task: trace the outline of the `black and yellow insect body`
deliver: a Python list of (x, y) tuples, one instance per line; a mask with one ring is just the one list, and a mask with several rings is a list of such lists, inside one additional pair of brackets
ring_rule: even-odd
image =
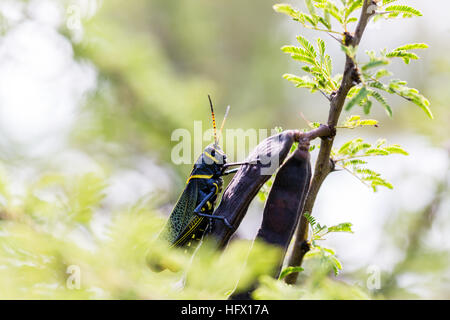
[(232, 228), (230, 224), (224, 217), (213, 215), (216, 201), (218, 196), (222, 190), (223, 182), (222, 176), (236, 172), (238, 169), (226, 170), (227, 168), (234, 165), (241, 165), (237, 163), (231, 164), (226, 164), (226, 155), (219, 146), (216, 131), (215, 120), (212, 103), (210, 98), (211, 111), (213, 119), (214, 135), (214, 142), (206, 147), (195, 163), (191, 173), (186, 182), (186, 187), (177, 202), (160, 237), (168, 241), (173, 246), (184, 246), (195, 247), (202, 238), (206, 231), (210, 223), (214, 220), (221, 220), (227, 227)]

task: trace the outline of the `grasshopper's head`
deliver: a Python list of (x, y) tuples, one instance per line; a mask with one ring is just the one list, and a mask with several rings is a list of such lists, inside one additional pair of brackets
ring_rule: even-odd
[(226, 165), (226, 156), (220, 146), (214, 143), (212, 143), (205, 148), (199, 160), (203, 163), (207, 165), (214, 165), (218, 167), (218, 168), (222, 168), (225, 163)]

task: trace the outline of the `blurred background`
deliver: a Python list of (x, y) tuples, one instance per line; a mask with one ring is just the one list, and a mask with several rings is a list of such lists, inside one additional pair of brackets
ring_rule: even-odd
[[(327, 35), (307, 30), (271, 9), (277, 1), (206, 1), (138, 0), (132, 1), (60, 0), (0, 0), (0, 220), (21, 214), (39, 221), (50, 216), (50, 212), (64, 212), (64, 205), (57, 204), (64, 196), (70, 204), (71, 194), (83, 194), (82, 188), (103, 189), (99, 205), (91, 206), (91, 194), (75, 206), (83, 207), (76, 219), (82, 226), (73, 233), (64, 233), (52, 222), (52, 230), (73, 239), (82, 248), (92, 248), (93, 238), (105, 238), (115, 212), (131, 210), (138, 202), (153, 208), (157, 216), (166, 219), (183, 187), (192, 165), (175, 165), (171, 160), (171, 133), (178, 128), (193, 130), (194, 121), (199, 120), (209, 125), (210, 118), (207, 93), (213, 97), (218, 119), (222, 119), (226, 105), (232, 105), (226, 127), (247, 129), (306, 128), (307, 124), (300, 114), (311, 121), (326, 122), (329, 106), (322, 95), (297, 88), (280, 76), (285, 73), (301, 74), (300, 67), (279, 50), (284, 44), (295, 44), (296, 35), (301, 34), (310, 39), (324, 38), (337, 71), (342, 73), (344, 57), (337, 42)], [(361, 50), (392, 49), (407, 43), (426, 42), (431, 48), (420, 53), (421, 59), (408, 65), (398, 62), (391, 65), (396, 77), (406, 80), (429, 99), (435, 119), (430, 121), (419, 108), (398, 97), (388, 97), (394, 113), (390, 119), (379, 106), (374, 106), (370, 117), (380, 120), (380, 127), (338, 131), (336, 146), (359, 136), (372, 143), (380, 137), (406, 148), (410, 156), (397, 155), (370, 160), (369, 164), (394, 185), (394, 190), (380, 189), (376, 194), (344, 171), (331, 174), (320, 191), (313, 214), (320, 223), (331, 225), (343, 222), (353, 222), (354, 234), (331, 235), (323, 244), (335, 249), (344, 269), (336, 280), (363, 288), (373, 269), (382, 272), (380, 289), (366, 291), (371, 297), (388, 299), (411, 298), (450, 299), (450, 216), (449, 172), (450, 68), (450, 22), (447, 16), (450, 5), (446, 0), (425, 1), (409, 0), (408, 4), (422, 11), (423, 17), (403, 20), (381, 21), (368, 27), (361, 44)], [(241, 239), (252, 239), (258, 230), (264, 204), (255, 199), (237, 234)], [(4, 281), (11, 276), (9, 261), (4, 255), (0, 262), (0, 272)], [(2, 243), (8, 243), (9, 232), (1, 228)], [(292, 0), (290, 4), (304, 9), (304, 2)], [(53, 188), (55, 184), (64, 185), (64, 194)], [(0, 297), (16, 296), (3, 290)], [(352, 114), (363, 114), (354, 108)], [(16, 276), (28, 270), (20, 269)]]

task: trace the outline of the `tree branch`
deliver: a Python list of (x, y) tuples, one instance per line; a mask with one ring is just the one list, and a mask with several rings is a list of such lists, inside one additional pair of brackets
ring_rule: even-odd
[[(318, 193), (323, 182), (330, 172), (334, 171), (334, 164), (330, 157), (332, 147), (334, 141), (334, 137), (326, 139), (322, 139), (319, 154), (317, 159), (314, 173), (310, 188), (299, 224), (296, 231), (293, 249), (288, 262), (288, 266), (300, 266), (304, 255), (307, 251), (303, 249), (308, 236), (308, 223), (304, 216), (305, 212), (311, 213)], [(340, 86), (336, 93), (331, 97), (329, 114), (327, 123), (330, 128), (335, 128), (337, 124), (345, 102), (348, 92), (359, 80), (359, 76), (358, 71), (352, 58), (346, 55), (346, 62), (342, 81)], [(360, 17), (354, 34), (346, 33), (343, 42), (345, 46), (351, 46), (355, 47), (359, 45), (363, 34), (370, 19), (374, 15), (374, 11), (370, 10), (370, 6), (377, 4), (372, 0), (365, 0), (362, 8)], [(297, 281), (298, 273), (292, 273), (285, 278), (286, 283), (293, 284)]]

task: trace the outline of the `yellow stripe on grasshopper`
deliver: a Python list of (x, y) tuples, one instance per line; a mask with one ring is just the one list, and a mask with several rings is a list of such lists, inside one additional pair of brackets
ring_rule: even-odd
[(204, 152), (205, 155), (211, 159), (216, 163), (218, 163), (218, 160), (212, 156), (212, 155), (207, 152)]
[(187, 185), (191, 179), (209, 179), (213, 177), (213, 175), (193, 175), (191, 176), (190, 176), (186, 183)]
[(218, 187), (217, 183), (213, 183), (213, 184), (215, 187), (216, 188), (215, 195), (217, 195), (219, 191), (219, 187)]

